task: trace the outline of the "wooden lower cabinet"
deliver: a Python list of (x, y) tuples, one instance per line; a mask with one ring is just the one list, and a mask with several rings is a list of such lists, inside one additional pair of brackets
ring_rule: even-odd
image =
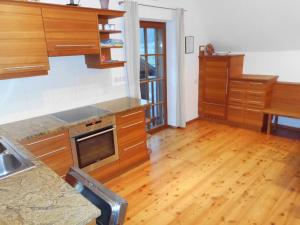
[(147, 147), (147, 139), (145, 119), (145, 112), (143, 107), (139, 108), (120, 113), (116, 115), (117, 139), (118, 146), (119, 160), (115, 162), (108, 164), (89, 173), (91, 176), (101, 182), (105, 182), (113, 178), (130, 169), (135, 167), (148, 160), (149, 160), (149, 155)]
[(120, 170), (119, 161), (115, 161), (117, 162), (113, 162), (101, 167), (90, 172), (89, 171), (89, 175), (93, 177), (95, 179), (101, 182), (105, 182), (119, 175), (120, 174)]
[(42, 161), (57, 173), (59, 176), (64, 177), (69, 170), (73, 165), (73, 160), (68, 131), (66, 129), (65, 131), (57, 132), (41, 136), (42, 137), (33, 138), (29, 140), (23, 141), (22, 144), (35, 156)]

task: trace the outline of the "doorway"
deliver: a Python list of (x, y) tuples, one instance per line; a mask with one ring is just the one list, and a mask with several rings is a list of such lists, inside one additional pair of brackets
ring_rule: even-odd
[(148, 100), (150, 104), (149, 105), (146, 110), (147, 124), (147, 131), (154, 132), (167, 126), (167, 83), (166, 56), (166, 23), (156, 22), (141, 21), (140, 24), (140, 79), (141, 95), (142, 99)]

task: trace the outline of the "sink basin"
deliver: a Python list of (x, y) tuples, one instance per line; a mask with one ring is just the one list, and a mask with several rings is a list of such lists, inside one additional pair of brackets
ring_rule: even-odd
[(34, 165), (29, 159), (22, 155), (20, 153), (14, 145), (13, 145), (7, 140), (3, 137), (0, 137), (0, 179), (3, 179), (9, 176), (22, 172), (31, 168), (35, 166)]
[(0, 176), (4, 176), (10, 173), (19, 169), (22, 165), (22, 164), (14, 155), (10, 154), (0, 154)]

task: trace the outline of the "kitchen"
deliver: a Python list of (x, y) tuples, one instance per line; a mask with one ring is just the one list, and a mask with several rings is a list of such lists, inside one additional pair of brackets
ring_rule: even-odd
[[(20, 0), (2, 0), (0, 4), (0, 180), (0, 225), (35, 224), (76, 225), (199, 224), (287, 224), (299, 224), (298, 200), (299, 186), (299, 106), (300, 86), (294, 72), (298, 70), (296, 53), (256, 52), (246, 51), (257, 47), (256, 36), (238, 39), (228, 22), (240, 27), (234, 12), (224, 16), (212, 18), (210, 12), (212, 7), (221, 15), (231, 9), (229, 4), (225, 6), (204, 0), (171, 1), (141, 0), (136, 1), (98, 0), (87, 1), (51, 0), (30, 1)], [(253, 3), (249, 9), (259, 14), (263, 10)], [(260, 28), (244, 19), (252, 30)], [(242, 25), (240, 35), (247, 33), (246, 25)], [(213, 40), (219, 52), (210, 44), (203, 46)], [(245, 8), (236, 1), (235, 5), (248, 12)], [(223, 26), (228, 28), (228, 32), (223, 32)], [(269, 43), (275, 42), (270, 36)]]

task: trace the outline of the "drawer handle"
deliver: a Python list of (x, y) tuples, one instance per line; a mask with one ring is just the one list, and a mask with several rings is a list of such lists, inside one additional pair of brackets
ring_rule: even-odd
[(261, 113), (263, 111), (259, 110), (251, 109), (247, 108), (247, 111), (257, 112)]
[(251, 94), (256, 94), (263, 95), (264, 93), (265, 92), (255, 91), (246, 91)]
[(142, 111), (136, 111), (138, 112), (134, 112), (126, 115), (120, 116), (123, 118), (124, 118), (134, 115), (144, 112)]
[(126, 129), (140, 124), (144, 123), (144, 121), (139, 121), (141, 122), (134, 123), (127, 126), (123, 126), (122, 129)]
[(89, 44), (75, 44), (73, 45), (69, 44), (65, 44), (63, 45), (56, 45), (57, 48), (61, 48), (72, 47), (94, 47), (97, 45)]
[(27, 144), (27, 146), (31, 146), (36, 144), (44, 142), (49, 140), (56, 139), (56, 138), (65, 136), (65, 134), (61, 134), (47, 138), (34, 142)]
[(61, 152), (62, 151), (66, 149), (66, 147), (62, 147), (58, 149), (50, 152), (48, 153), (46, 153), (37, 157), (39, 159), (41, 159), (47, 156), (52, 155), (55, 153)]
[(217, 106), (221, 106), (224, 107), (226, 105), (213, 103), (203, 102), (205, 104)]
[(145, 143), (143, 140), (142, 142), (140, 142), (136, 144), (131, 146), (124, 149), (123, 151), (125, 151), (125, 152), (134, 148)]
[(11, 67), (4, 68), (4, 70), (13, 71), (25, 69), (28, 69), (41, 68), (45, 67), (45, 65), (31, 65), (29, 66), (25, 66)]

